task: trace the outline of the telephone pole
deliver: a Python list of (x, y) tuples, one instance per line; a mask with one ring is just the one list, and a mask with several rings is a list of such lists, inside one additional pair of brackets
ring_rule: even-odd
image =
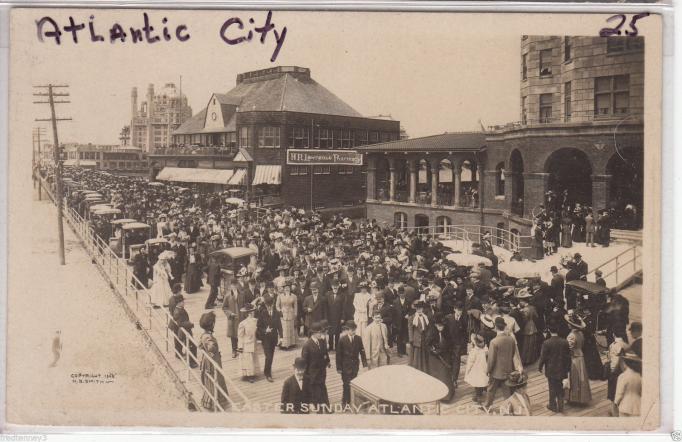
[(45, 119), (35, 119), (35, 121), (48, 121), (52, 122), (54, 153), (57, 208), (57, 215), (59, 242), (60, 265), (65, 265), (64, 233), (63, 228), (63, 210), (62, 171), (63, 165), (62, 161), (61, 148), (58, 137), (57, 126), (57, 121), (70, 121), (72, 118), (56, 118), (55, 104), (71, 103), (63, 99), (55, 100), (55, 97), (69, 97), (68, 92), (63, 92), (55, 93), (54, 89), (64, 90), (69, 85), (60, 85), (48, 84), (48, 85), (33, 86), (41, 92), (35, 92), (33, 95), (37, 97), (46, 97), (48, 101), (34, 101), (34, 104), (50, 104), (51, 118)]
[[(45, 135), (45, 129), (41, 127), (35, 127), (33, 133), (33, 156), (34, 178), (34, 188), (37, 181), (38, 187), (38, 200), (41, 201), (42, 199), (42, 193), (41, 170), (42, 162), (41, 141), (43, 141), (42, 137)], [(37, 146), (37, 161), (36, 158), (36, 144)]]

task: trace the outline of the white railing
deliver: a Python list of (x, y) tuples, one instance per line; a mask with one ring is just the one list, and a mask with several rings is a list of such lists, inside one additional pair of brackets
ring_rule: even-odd
[(530, 236), (525, 236), (518, 233), (492, 226), (472, 225), (451, 225), (445, 226), (441, 225), (439, 226), (417, 227), (404, 228), (401, 230), (410, 231), (415, 231), (421, 234), (428, 234), (441, 237), (445, 236), (449, 239), (465, 241), (469, 243), (480, 243), (483, 235), (488, 231), (491, 235), (491, 243), (495, 246), (501, 247), (512, 252), (520, 252), (521, 250), (530, 248)]
[[(213, 405), (212, 411), (226, 411), (218, 399), (224, 397), (232, 407), (236, 403), (219, 384), (220, 377), (231, 386), (227, 389), (236, 393), (244, 403), (250, 402), (241, 390), (225, 375), (221, 366), (217, 363), (202, 349), (198, 345), (194, 337), (188, 334), (176, 336), (168, 327), (173, 324), (183, 333), (166, 308), (156, 309), (152, 307), (151, 294), (131, 271), (125, 260), (120, 258), (101, 238), (93, 234), (87, 222), (73, 208), (67, 208), (65, 203), (64, 216), (82, 242), (84, 247), (114, 289), (126, 302), (135, 316), (139, 325), (147, 334), (153, 344), (170, 364), (176, 356), (175, 343), (179, 343), (184, 353), (181, 372), (174, 370), (180, 379), (185, 378), (186, 382), (195, 381), (201, 386), (202, 393), (209, 396)], [(210, 381), (205, 384), (212, 384), (210, 389), (202, 382), (200, 374), (190, 365), (199, 364), (201, 358), (212, 366), (212, 370), (205, 370), (204, 374)], [(55, 198), (46, 182), (45, 189), (50, 199), (54, 202)], [(153, 333), (163, 340), (160, 348), (151, 335)], [(197, 350), (197, 357), (193, 355), (191, 349), (194, 345)]]
[(597, 277), (593, 274), (599, 269), (602, 273), (602, 277), (607, 283), (609, 287), (613, 287), (618, 289), (626, 282), (642, 270), (642, 254), (640, 246), (633, 246), (624, 251), (593, 269), (588, 275), (588, 280), (593, 280)]

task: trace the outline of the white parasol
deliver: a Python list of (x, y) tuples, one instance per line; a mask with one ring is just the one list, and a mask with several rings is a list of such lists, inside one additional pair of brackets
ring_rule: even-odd
[(529, 262), (519, 261), (512, 261), (500, 263), (498, 267), (500, 271), (505, 273), (509, 277), (520, 279), (520, 278), (531, 279), (535, 279), (540, 278), (539, 272), (533, 268), (533, 263)]
[(166, 260), (171, 259), (175, 257), (175, 252), (168, 250), (164, 250), (166, 251), (161, 252), (158, 257), (159, 259)]

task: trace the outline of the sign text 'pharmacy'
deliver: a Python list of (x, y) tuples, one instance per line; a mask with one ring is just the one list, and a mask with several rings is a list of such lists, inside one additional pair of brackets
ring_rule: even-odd
[(363, 165), (363, 155), (355, 151), (323, 150), (297, 149), (289, 149), (287, 152), (287, 165), (350, 165), (359, 166)]

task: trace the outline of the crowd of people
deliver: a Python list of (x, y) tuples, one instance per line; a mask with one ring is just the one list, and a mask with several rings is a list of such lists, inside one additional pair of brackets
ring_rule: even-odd
[[(178, 341), (177, 356), (181, 358), (194, 326), (184, 306), (184, 300), (205, 285), (210, 286), (199, 325), (204, 330), (197, 343), (221, 367), (221, 353), (214, 332), (216, 313), (227, 316), (227, 330), (221, 330), (230, 340), (232, 358), (239, 358), (242, 381), (256, 383), (260, 374), (273, 383), (272, 366), (276, 351), (301, 351), (294, 364), (292, 376), (283, 382), (282, 396), (283, 412), (299, 413), (311, 409), (302, 404), (329, 405), (326, 370), (332, 366), (331, 352), (335, 353), (335, 366), (343, 381), (343, 405), (350, 402), (350, 382), (358, 375), (360, 364), (370, 370), (393, 363), (392, 358), (406, 359), (409, 365), (442, 381), (449, 389), (444, 401), (453, 401), (460, 381), (474, 388), (473, 401), (489, 408), (500, 390), (506, 393), (500, 409), (511, 415), (530, 415), (532, 406), (525, 390), (529, 369), (536, 366), (548, 377), (550, 411), (563, 412), (565, 401), (576, 406), (591, 403), (590, 379), (608, 379), (614, 414), (637, 415), (641, 385), (641, 323), (630, 323), (628, 301), (612, 289), (602, 309), (596, 312), (564, 284), (572, 279), (584, 279), (589, 268), (578, 253), (566, 263), (567, 276), (554, 267), (552, 282), (511, 278), (499, 271), (489, 232), (470, 247), (473, 254), (489, 259), (493, 265), (459, 266), (445, 258), (453, 252), (432, 236), (380, 224), (373, 220), (354, 220), (288, 208), (259, 211), (259, 215), (224, 203), (229, 194), (200, 194), (170, 185), (152, 186), (142, 179), (104, 175), (96, 171), (73, 169), (67, 175), (85, 187), (102, 193), (126, 217), (147, 222), (153, 228), (153, 236), (168, 238), (161, 250), (151, 252), (143, 247), (132, 263), (137, 282), (150, 288), (155, 308), (168, 308), (175, 320), (172, 326)], [(251, 261), (233, 274), (224, 270), (210, 252), (227, 247), (248, 247), (254, 251)], [(218, 381), (221, 391), (216, 398), (224, 409), (227, 405), (225, 381), (203, 360), (198, 363), (206, 386)], [(588, 228), (579, 223), (592, 215), (582, 207), (573, 212), (569, 240), (588, 240)], [(609, 344), (607, 365), (603, 365), (596, 338), (603, 328)], [(212, 397), (205, 395), (201, 405), (210, 410), (215, 407)], [(262, 370), (257, 350), (260, 342), (265, 358)], [(188, 348), (196, 362), (196, 348)], [(78, 198), (68, 202), (77, 206)]]
[(532, 214), (534, 218), (531, 233), (533, 254), (536, 259), (540, 259), (558, 252), (559, 247), (571, 248), (574, 242), (583, 243), (590, 247), (602, 246), (608, 247), (611, 240), (611, 231), (614, 215), (612, 210), (604, 209), (595, 211), (592, 207), (577, 202), (573, 204), (570, 199), (568, 190), (565, 190), (559, 199), (554, 191), (548, 191), (545, 196), (545, 203), (538, 208), (537, 213)]

